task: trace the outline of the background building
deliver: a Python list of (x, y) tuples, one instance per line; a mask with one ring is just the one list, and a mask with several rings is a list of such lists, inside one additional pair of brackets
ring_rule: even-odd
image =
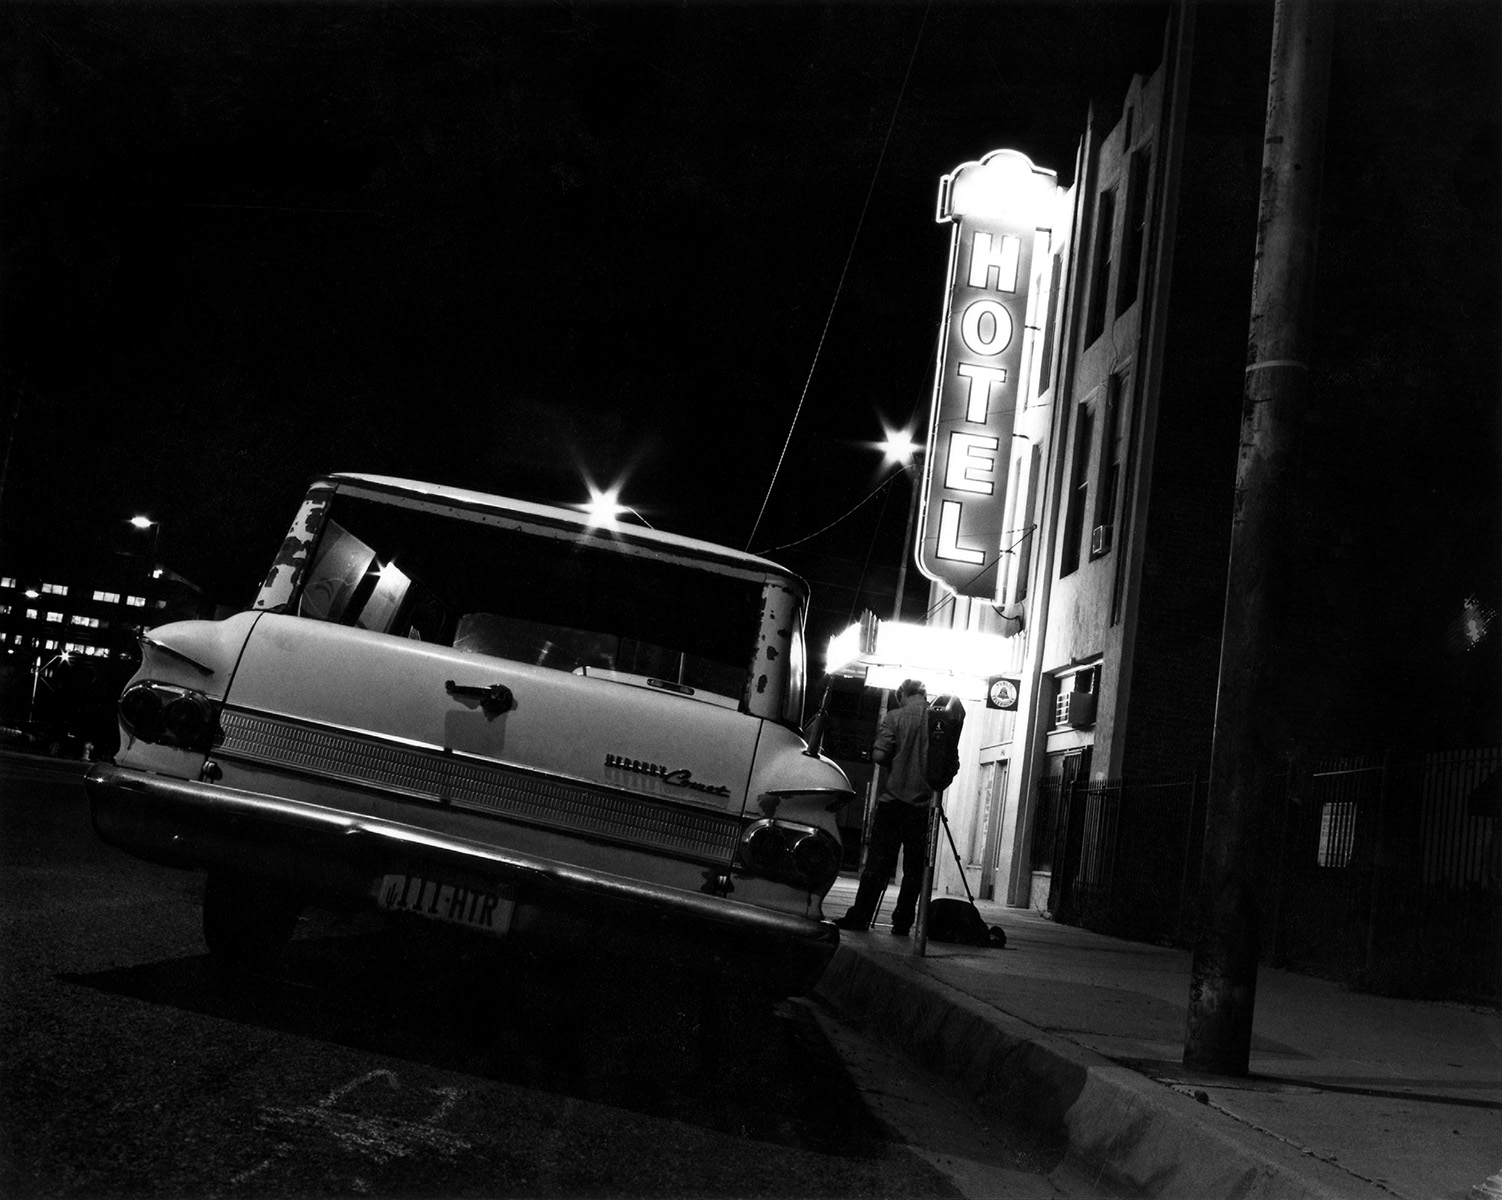
[(140, 660), (138, 639), (145, 630), (170, 621), (213, 614), (212, 608), (197, 585), (161, 565), (144, 546), (105, 551), (88, 567), (0, 563), (0, 726), (10, 731), (9, 739), (51, 753), (82, 752), (86, 745), (101, 758), (111, 752), (116, 738), (115, 701)]
[[(1162, 65), (1134, 81), (1110, 116), (1089, 115), (1069, 193), (1074, 223), (1054, 244), (1059, 285), (1039, 335), (1054, 351), (1017, 412), (1007, 546), (994, 603), (932, 590), (929, 622), (1007, 635), (1022, 693), (1016, 714), (971, 709), (962, 771), (946, 804), (970, 889), (1117, 933), (1186, 938), (1204, 825), (1255, 247), (1272, 5), (1181, 5), (1169, 19)], [(1412, 963), (1381, 943), (1401, 908), (1409, 942), (1423, 939), (1424, 921), (1449, 920), (1477, 960), (1496, 959), (1499, 864), (1496, 858), (1499, 662), (1493, 621), (1498, 581), (1498, 10), (1470, 5), (1338, 7), (1317, 276), (1312, 412), (1300, 434), (1296, 538), (1260, 551), (1284, 562), (1302, 583), (1269, 654), (1288, 666), (1285, 702), (1263, 735), (1289, 766), (1284, 810), (1265, 814), (1264, 941), (1273, 957), (1320, 963), (1364, 978), (1413, 979)], [(938, 890), (962, 893), (959, 869), (941, 841)], [(1460, 991), (1495, 992), (1495, 972), (1468, 972)], [(1400, 70), (1409, 80), (1400, 93), (1382, 83)]]

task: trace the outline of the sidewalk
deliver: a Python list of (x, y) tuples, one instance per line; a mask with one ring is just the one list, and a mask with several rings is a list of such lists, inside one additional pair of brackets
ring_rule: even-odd
[[(846, 935), (817, 992), (862, 1028), (898, 1047), (963, 1090), (984, 1113), (1022, 1118), (1062, 1142), (1075, 1163), (1104, 1180), (1153, 1195), (1193, 1197), (1399, 1197), (1428, 1200), (1502, 1197), (1485, 1183), (1502, 1170), (1502, 1013), (1477, 1006), (1407, 1001), (1357, 994), (1322, 980), (1265, 967), (1259, 972), (1250, 1078), (1232, 1079), (1189, 1073), (1181, 1062), (1190, 962), (1187, 952), (1106, 937), (1045, 920), (1035, 913), (980, 901), (982, 915), (1008, 932), (1005, 950), (928, 943), (926, 957), (915, 957), (912, 939), (892, 937), (887, 921), (897, 890), (893, 887), (872, 932)], [(825, 904), (826, 916), (842, 916), (854, 896), (856, 880), (842, 875)]]

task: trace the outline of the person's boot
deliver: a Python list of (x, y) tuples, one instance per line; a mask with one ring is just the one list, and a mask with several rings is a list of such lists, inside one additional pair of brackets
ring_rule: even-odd
[(847, 931), (863, 932), (869, 929), (878, 903), (885, 891), (886, 881), (867, 875), (862, 875), (855, 900), (846, 914), (833, 922), (837, 928)]

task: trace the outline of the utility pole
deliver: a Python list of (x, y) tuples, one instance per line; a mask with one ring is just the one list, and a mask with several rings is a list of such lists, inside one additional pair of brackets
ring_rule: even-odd
[[(891, 620), (896, 623), (902, 620), (909, 557), (912, 553), (912, 535), (920, 500), (920, 482), (911, 459), (911, 445), (902, 464), (902, 469), (910, 483), (910, 495), (896, 581)], [(862, 821), (862, 842), (859, 863), (860, 869), (864, 870), (870, 843), (870, 832), (879, 790), (881, 767), (873, 762), (871, 779), (868, 784)], [(889, 705), (892, 693), (890, 689), (880, 689), (876, 727), (878, 732)], [(899, 452), (894, 449), (889, 454)]]
[(1258, 831), (1271, 816), (1284, 770), (1275, 730), (1283, 726), (1278, 635), (1288, 606), (1290, 498), (1309, 386), (1308, 325), (1316, 248), (1333, 19), (1328, 0), (1275, 0), (1254, 282), (1200, 894), (1200, 926), (1194, 949), (1183, 1059), (1187, 1067), (1221, 1075), (1248, 1074), (1258, 959)]

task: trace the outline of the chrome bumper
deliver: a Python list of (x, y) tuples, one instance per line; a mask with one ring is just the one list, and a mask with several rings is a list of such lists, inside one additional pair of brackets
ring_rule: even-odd
[(686, 949), (707, 956), (707, 965), (740, 973), (785, 994), (803, 992), (817, 980), (839, 941), (832, 923), (802, 918), (714, 896), (670, 888), (510, 852), (485, 843), (295, 800), (100, 764), (85, 777), (95, 831), (102, 841), (148, 861), (187, 869), (228, 869), (273, 880), (317, 903), (374, 902), (375, 882), (388, 873), (407, 873), (505, 893), (516, 898), (515, 937), (564, 944), (586, 954), (660, 952), (681, 963)]

